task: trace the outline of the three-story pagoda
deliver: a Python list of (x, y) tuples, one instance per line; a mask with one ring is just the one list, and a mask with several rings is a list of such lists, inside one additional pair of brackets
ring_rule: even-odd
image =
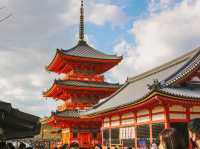
[(80, 21), (79, 40), (76, 46), (68, 50), (58, 49), (54, 58), (51, 63), (47, 66), (47, 70), (55, 73), (62, 74), (62, 79), (55, 80), (51, 88), (43, 93), (44, 97), (50, 97), (56, 100), (63, 100), (64, 104), (58, 107), (57, 111), (48, 119), (47, 123), (55, 127), (63, 128), (63, 138), (62, 143), (70, 144), (72, 141), (76, 140), (83, 147), (89, 147), (94, 145), (94, 140), (92, 143), (91, 141), (95, 131), (100, 132), (100, 131), (96, 129), (100, 129), (98, 120), (94, 120), (95, 122), (91, 124), (91, 120), (83, 119), (79, 119), (79, 111), (87, 109), (98, 103), (100, 99), (107, 97), (116, 91), (120, 86), (119, 84), (113, 84), (105, 82), (103, 73), (107, 71), (119, 63), (123, 58), (115, 55), (108, 55), (101, 52), (95, 49), (89, 45), (84, 39), (84, 15), (83, 0), (81, 0), (80, 17)]

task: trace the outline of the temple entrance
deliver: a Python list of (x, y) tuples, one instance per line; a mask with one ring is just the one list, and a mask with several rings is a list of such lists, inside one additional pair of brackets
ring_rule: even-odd
[(80, 146), (82, 147), (86, 147), (84, 148), (90, 147), (91, 143), (91, 134), (88, 132), (80, 132)]
[(187, 146), (189, 146), (189, 138), (188, 140), (189, 136), (187, 127), (187, 123), (177, 122), (179, 123), (172, 123), (170, 124), (172, 128), (175, 128), (181, 135), (184, 139), (186, 143)]

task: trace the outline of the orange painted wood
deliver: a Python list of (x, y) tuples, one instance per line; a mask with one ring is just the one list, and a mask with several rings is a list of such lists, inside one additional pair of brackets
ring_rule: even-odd
[[(57, 52), (54, 58), (51, 63), (47, 66), (47, 70), (52, 71), (59, 73), (66, 73), (70, 70), (78, 67), (72, 67), (74, 66), (80, 64), (78, 65), (85, 63), (83, 64), (87, 64), (87, 67), (84, 68), (91, 69), (91, 65), (94, 65), (92, 69), (96, 71), (96, 73), (102, 73), (110, 69), (116, 65), (122, 60), (120, 59), (109, 60), (107, 59), (99, 59), (91, 58), (79, 57), (75, 56), (63, 55), (62, 53), (58, 52)], [(71, 67), (72, 68), (67, 68), (67, 67)]]

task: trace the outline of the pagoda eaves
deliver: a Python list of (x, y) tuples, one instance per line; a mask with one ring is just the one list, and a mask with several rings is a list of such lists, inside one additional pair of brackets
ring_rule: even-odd
[(58, 73), (67, 73), (73, 70), (78, 67), (83, 66), (88, 70), (92, 70), (97, 74), (101, 74), (105, 72), (110, 69), (116, 65), (120, 62), (121, 62), (122, 58), (121, 56), (111, 55), (105, 54), (97, 50), (90, 46), (84, 41), (80, 42), (74, 47), (68, 50), (59, 50), (58, 48), (55, 56), (51, 63), (47, 66), (47, 70), (50, 71), (52, 71)]
[[(52, 97), (55, 99), (60, 99), (65, 101), (69, 99), (74, 96), (78, 97), (79, 96), (84, 96), (84, 95), (88, 97), (88, 96), (95, 97), (99, 100), (101, 98), (108, 96), (117, 90), (120, 86), (119, 84), (114, 84), (103, 82), (92, 82), (82, 81), (64, 80), (55, 80), (54, 83), (51, 88), (47, 91), (42, 94), (46, 97)], [(97, 102), (96, 100), (95, 102)]]
[(99, 124), (100, 126), (100, 119), (96, 119), (90, 120), (92, 119), (84, 118), (85, 119), (80, 118), (80, 111), (78, 110), (67, 110), (62, 112), (56, 111), (58, 112), (53, 112), (51, 117), (48, 119), (47, 123), (52, 126), (55, 127), (64, 128), (68, 127), (72, 127), (74, 125), (85, 125), (85, 127), (90, 127), (88, 128), (97, 127)]

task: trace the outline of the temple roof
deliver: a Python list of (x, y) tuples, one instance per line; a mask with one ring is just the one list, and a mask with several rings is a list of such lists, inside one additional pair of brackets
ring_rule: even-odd
[(169, 86), (170, 85), (174, 83), (178, 80), (179, 80), (183, 78), (187, 75), (194, 71), (195, 70), (199, 68), (200, 62), (200, 50), (199, 50), (196, 55), (191, 58), (186, 64), (174, 73), (169, 76), (165, 81), (166, 82), (165, 84)]
[(12, 108), (11, 104), (0, 101), (0, 128), (2, 128), (4, 133), (2, 134), (4, 135), (0, 135), (0, 139), (16, 139), (31, 137), (39, 133), (40, 129), (39, 117), (17, 110), (19, 109)]
[(79, 41), (79, 43), (75, 46), (72, 48), (68, 50), (64, 50), (62, 49), (57, 51), (60, 52), (65, 55), (78, 57), (89, 58), (97, 59), (108, 60), (121, 60), (122, 58), (120, 55), (119, 57), (115, 55), (109, 55), (99, 51), (89, 45), (84, 41)]
[(162, 89), (161, 88), (160, 92), (174, 96), (182, 97), (192, 99), (199, 99), (200, 97), (200, 87), (194, 88), (189, 89), (188, 87), (170, 87), (172, 88), (167, 87)]
[(105, 82), (93, 82), (81, 81), (65, 80), (55, 80), (55, 84), (59, 85), (72, 86), (82, 87), (97, 88), (118, 88), (121, 86), (118, 84), (113, 84)]
[(93, 107), (94, 108), (84, 113), (81, 114), (86, 115), (91, 115), (114, 110), (114, 109), (129, 105), (140, 101), (146, 97), (154, 90), (168, 94), (187, 98), (200, 98), (200, 92), (199, 85), (196, 86), (196, 89), (192, 89), (188, 87), (183, 87), (181, 86), (173, 89), (174, 85), (169, 86), (168, 82), (169, 78), (178, 81), (184, 77), (180, 77), (180, 74), (184, 74), (184, 76), (186, 76), (193, 70), (200, 67), (200, 58), (199, 60), (200, 52), (200, 48), (198, 48), (178, 58), (158, 67), (135, 77), (131, 78), (129, 78), (125, 84), (116, 92), (110, 96), (108, 97), (102, 102)]
[(74, 118), (79, 118), (80, 114), (80, 111), (78, 110), (64, 110), (66, 111), (58, 112), (59, 111), (52, 113), (53, 117), (54, 115), (60, 117)]

